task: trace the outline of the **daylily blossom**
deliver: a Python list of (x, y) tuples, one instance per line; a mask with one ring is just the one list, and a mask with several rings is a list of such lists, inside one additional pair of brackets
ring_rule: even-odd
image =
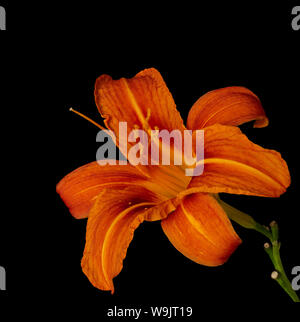
[(144, 221), (161, 220), (162, 229), (174, 247), (184, 255), (197, 263), (208, 266), (216, 266), (225, 263), (241, 242), (225, 212), (213, 195), (219, 193), (241, 194), (268, 197), (278, 197), (285, 192), (290, 183), (290, 177), (287, 165), (278, 152), (263, 148), (249, 141), (237, 126), (245, 122), (254, 121), (254, 127), (264, 127), (268, 125), (268, 119), (257, 96), (245, 87), (229, 87), (211, 91), (199, 98), (191, 108), (185, 126), (172, 97), (160, 73), (154, 68), (141, 71), (134, 78), (114, 80), (109, 75), (102, 75), (97, 79), (95, 87), (95, 98), (97, 106), (107, 128), (113, 131), (118, 139), (119, 122), (127, 122), (129, 132), (136, 127), (146, 131), (157, 128), (171, 131), (175, 129), (204, 130), (204, 171), (202, 175), (193, 177), (186, 176), (183, 167), (173, 165), (167, 166), (157, 165), (111, 165), (101, 166), (95, 161), (76, 169), (61, 180), (57, 186), (57, 191), (75, 218), (87, 218), (86, 244), (81, 264), (83, 271), (94, 286), (102, 290), (110, 290), (114, 292), (113, 278), (119, 274), (122, 269), (125, 256), (135, 230)]

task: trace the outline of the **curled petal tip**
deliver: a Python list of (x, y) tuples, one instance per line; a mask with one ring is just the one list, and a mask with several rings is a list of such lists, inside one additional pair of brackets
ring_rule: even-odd
[(199, 98), (192, 107), (188, 116), (187, 127), (190, 129), (198, 129), (219, 123), (225, 125), (232, 125), (237, 126), (250, 121), (255, 121), (254, 127), (264, 127), (268, 125), (268, 120), (264, 110), (258, 97), (250, 90), (244, 87), (236, 86), (232, 86), (210, 91)]
[(255, 121), (253, 127), (256, 128), (263, 128), (268, 126), (269, 124), (269, 119), (266, 117), (264, 117)]

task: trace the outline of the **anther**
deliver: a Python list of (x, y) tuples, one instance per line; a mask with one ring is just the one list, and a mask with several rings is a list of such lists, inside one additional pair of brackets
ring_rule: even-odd
[(134, 124), (133, 126), (134, 132), (133, 130), (134, 139), (136, 140), (139, 136), (137, 132), (135, 131), (139, 129), (139, 126), (136, 124)]
[(147, 113), (145, 121), (148, 122), (150, 118), (151, 114), (151, 109), (148, 108), (147, 111)]

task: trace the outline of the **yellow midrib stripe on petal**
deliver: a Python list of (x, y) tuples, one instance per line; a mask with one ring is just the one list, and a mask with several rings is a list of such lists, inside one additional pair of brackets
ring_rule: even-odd
[[(121, 181), (114, 181), (116, 182), (112, 182), (102, 183), (87, 187), (88, 188), (83, 189), (78, 192), (74, 194), (73, 193), (73, 198), (74, 197), (85, 192), (89, 190), (94, 189), (98, 187), (104, 187), (104, 188), (108, 186), (121, 185), (143, 185), (139, 182)], [(98, 195), (96, 195), (93, 199), (98, 197)]]
[(237, 167), (244, 168), (246, 171), (254, 173), (261, 177), (265, 178), (266, 180), (267, 181), (280, 187), (280, 188), (284, 187), (283, 185), (265, 173), (253, 167), (238, 161), (228, 159), (216, 158), (207, 158), (203, 160), (202, 160), (197, 163), (197, 166), (202, 163), (204, 162), (204, 166), (206, 164), (212, 163), (219, 164), (228, 164), (233, 165)]
[(204, 238), (210, 243), (214, 246), (217, 247), (213, 240), (210, 239), (202, 228), (198, 221), (191, 215), (188, 212), (185, 208), (183, 204), (183, 202), (180, 203), (183, 212), (186, 217), (191, 224), (202, 236)]
[(108, 285), (111, 285), (111, 283), (106, 271), (104, 264), (104, 260), (106, 253), (107, 246), (106, 245), (108, 241), (109, 238), (108, 238), (112, 231), (114, 226), (116, 225), (118, 221), (125, 217), (129, 212), (137, 208), (141, 207), (145, 207), (152, 206), (156, 205), (156, 203), (144, 202), (146, 203), (141, 203), (131, 206), (127, 208), (123, 211), (119, 213), (113, 221), (109, 228), (105, 234), (105, 236), (103, 242), (102, 250), (101, 259), (102, 270), (106, 281), (107, 281)]
[(123, 83), (127, 91), (128, 96), (136, 113), (137, 116), (141, 123), (143, 127), (146, 126), (148, 126), (148, 123), (143, 113), (134, 96), (128, 84), (126, 79), (124, 78), (122, 78)]

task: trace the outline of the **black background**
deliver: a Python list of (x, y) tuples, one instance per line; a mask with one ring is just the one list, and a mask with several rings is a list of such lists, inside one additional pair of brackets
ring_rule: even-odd
[[(94, 160), (98, 145), (95, 140), (98, 129), (67, 110), (72, 106), (100, 123), (100, 119), (93, 97), (94, 83), (97, 77), (104, 73), (116, 78), (133, 76), (144, 68), (155, 67), (161, 72), (184, 119), (193, 103), (204, 93), (217, 88), (235, 85), (247, 87), (259, 96), (270, 120), (270, 125), (263, 129), (253, 129), (249, 124), (241, 127), (251, 140), (265, 147), (280, 151), (291, 172), (292, 184), (285, 194), (278, 199), (223, 195), (224, 199), (265, 225), (275, 219), (279, 223), (282, 245), (281, 250), (283, 262), (289, 279), (293, 267), (300, 265), (299, 247), (300, 243), (298, 199), (299, 179), (298, 126), (299, 92), (299, 53), (300, 33), (291, 29), (291, 10), (296, 3), (271, 4), (267, 7), (245, 2), (191, 6), (187, 3), (170, 4), (164, 7), (160, 3), (146, 2), (142, 4), (114, 3), (110, 8), (102, 3), (94, 4), (55, 3), (14, 5), (2, 3), (7, 8), (7, 31), (1, 33), (1, 96), (2, 128), (4, 204), (8, 206), (0, 215), (0, 265), (7, 269), (7, 292), (1, 292), (0, 303), (26, 304), (29, 299), (32, 306), (26, 306), (28, 312), (39, 304), (48, 306), (49, 315), (62, 306), (64, 313), (95, 312), (100, 320), (104, 320), (108, 308), (118, 305), (123, 307), (176, 306), (193, 306), (195, 321), (210, 304), (227, 304), (227, 315), (237, 305), (247, 305), (250, 311), (259, 304), (290, 303), (290, 299), (270, 277), (273, 268), (263, 249), (265, 238), (255, 232), (234, 226), (244, 242), (225, 265), (215, 268), (199, 266), (181, 255), (169, 242), (161, 230), (159, 222), (145, 223), (139, 227), (129, 248), (122, 272), (115, 280), (115, 295), (95, 289), (81, 271), (80, 262), (84, 248), (86, 220), (75, 220), (54, 191), (55, 186), (63, 176), (78, 167)], [(210, 313), (214, 316), (220, 313), (217, 307)]]

